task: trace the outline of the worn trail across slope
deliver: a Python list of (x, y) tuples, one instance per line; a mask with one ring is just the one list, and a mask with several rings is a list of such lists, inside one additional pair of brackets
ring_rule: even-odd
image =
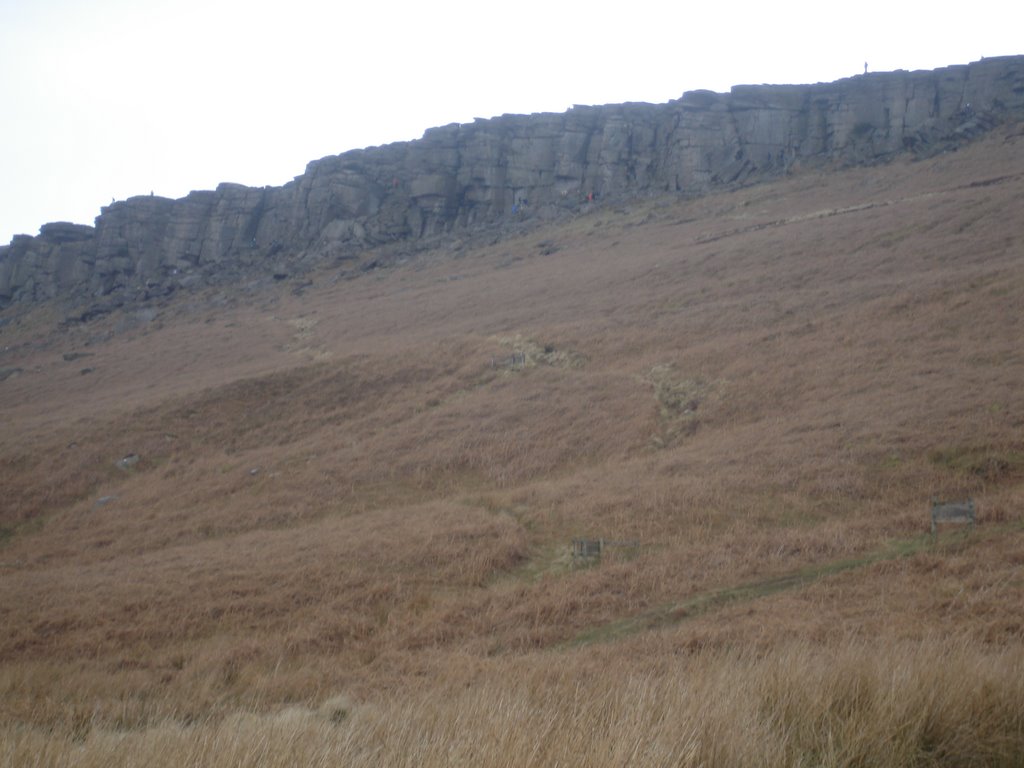
[(847, 214), (858, 213), (875, 209), (934, 198), (955, 192), (1015, 182), (1019, 182), (1024, 176), (1020, 174), (1012, 174), (972, 182), (949, 189), (905, 196), (897, 198), (872, 201), (844, 207), (805, 213), (790, 217), (757, 223), (718, 233), (698, 236), (694, 241), (695, 245), (711, 243), (730, 237), (798, 223), (802, 223)]
[(706, 614), (734, 603), (764, 598), (786, 590), (799, 589), (823, 578), (866, 567), (885, 561), (908, 557), (929, 550), (943, 552), (960, 551), (967, 547), (979, 546), (1001, 537), (1024, 534), (1024, 523), (997, 525), (950, 540), (938, 541), (929, 534), (891, 541), (881, 548), (855, 558), (846, 558), (802, 568), (770, 578), (717, 589), (690, 597), (685, 600), (661, 605), (645, 611), (640, 614), (585, 631), (572, 640), (569, 646), (578, 646), (601, 642), (612, 642), (642, 631), (668, 627), (690, 618)]

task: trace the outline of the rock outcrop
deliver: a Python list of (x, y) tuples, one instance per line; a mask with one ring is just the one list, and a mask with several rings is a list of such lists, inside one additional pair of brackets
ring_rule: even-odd
[(85, 300), (106, 297), (113, 302), (157, 296), (207, 281), (229, 279), (249, 269), (285, 276), (292, 261), (346, 258), (377, 245), (490, 226), (513, 217), (555, 217), (593, 197), (602, 200), (652, 193), (700, 194), (713, 188), (775, 177), (802, 166), (872, 164), (909, 151), (923, 156), (958, 145), (1004, 120), (1024, 118), (1024, 56), (994, 58), (932, 71), (867, 74), (827, 84), (781, 86), (739, 85), (726, 94), (697, 90), (669, 103), (577, 106), (563, 114), (511, 115), (430, 129), (420, 140), (352, 151), (311, 162), (301, 176), (281, 187), (249, 188), (229, 183), (176, 200), (137, 196), (102, 208), (94, 227), (61, 223), (45, 224), (37, 237), (19, 236), (0, 250), (0, 306), (61, 296)]

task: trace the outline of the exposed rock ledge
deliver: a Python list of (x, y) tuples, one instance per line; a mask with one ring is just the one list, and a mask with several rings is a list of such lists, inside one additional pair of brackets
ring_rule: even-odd
[(249, 188), (229, 183), (176, 200), (138, 196), (102, 208), (94, 227), (61, 223), (44, 224), (37, 237), (19, 236), (0, 250), (0, 306), (61, 296), (85, 300), (106, 295), (115, 300), (166, 294), (181, 287), (252, 269), (280, 275), (287, 261), (345, 257), (381, 243), (417, 240), (457, 230), (489, 226), (512, 217), (551, 217), (575, 208), (591, 194), (601, 199), (665, 192), (697, 194), (720, 186), (775, 177), (799, 166), (861, 164), (882, 161), (904, 151), (928, 155), (967, 140), (1006, 119), (1024, 118), (1024, 56), (994, 58), (932, 71), (876, 73), (819, 85), (735, 86), (728, 95), (696, 90), (668, 103), (577, 106), (563, 114), (511, 115), (430, 129), (420, 140), (353, 151), (311, 162), (301, 176), (281, 187)]

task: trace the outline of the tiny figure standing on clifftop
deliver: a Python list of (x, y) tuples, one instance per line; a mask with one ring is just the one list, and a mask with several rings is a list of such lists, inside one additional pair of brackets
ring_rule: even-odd
[(866, 61), (864, 64), (864, 75), (866, 75), (868, 71), (868, 64)]

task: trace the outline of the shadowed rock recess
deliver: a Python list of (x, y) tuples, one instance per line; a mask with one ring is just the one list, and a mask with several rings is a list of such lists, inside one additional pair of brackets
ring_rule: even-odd
[(632, 104), (575, 107), (562, 114), (511, 115), (430, 129), (420, 140), (352, 151), (311, 162), (302, 175), (281, 187), (252, 188), (223, 183), (214, 191), (196, 191), (179, 200), (151, 196), (135, 197), (103, 207), (93, 227), (59, 222), (43, 225), (38, 236), (19, 235), (0, 250), (0, 306), (54, 298), (111, 303), (162, 296), (190, 286), (234, 280), (243, 272), (281, 278), (323, 261), (351, 258), (368, 248), (390, 244), (408, 248), (451, 232), (486, 229), (510, 221), (551, 219), (578, 210), (592, 198), (602, 201), (648, 194), (699, 194), (714, 188), (772, 178), (802, 167), (855, 165), (884, 161), (902, 152), (923, 156), (949, 150), (1006, 120), (1024, 118), (1024, 56), (1013, 55), (930, 71), (867, 74), (823, 85), (739, 85), (726, 94), (696, 90), (664, 105)]

